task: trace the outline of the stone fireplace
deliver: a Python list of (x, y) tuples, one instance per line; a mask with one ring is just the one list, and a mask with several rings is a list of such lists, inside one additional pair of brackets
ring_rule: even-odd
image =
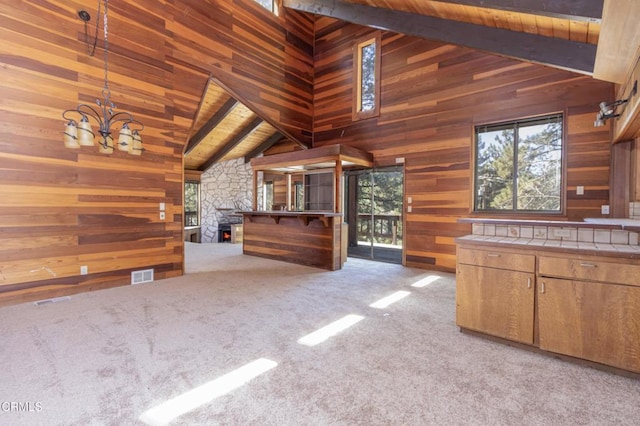
[(243, 158), (215, 164), (201, 175), (201, 237), (203, 243), (215, 243), (224, 241), (224, 232), (228, 232), (230, 237), (232, 224), (242, 223), (241, 215), (236, 212), (252, 209), (252, 196), (253, 192), (252, 171), (250, 164), (244, 162)]

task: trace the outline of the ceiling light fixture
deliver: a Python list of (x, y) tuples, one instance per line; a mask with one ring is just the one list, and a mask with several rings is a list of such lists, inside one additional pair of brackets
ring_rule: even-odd
[[(97, 141), (99, 148), (99, 152), (106, 154), (112, 154), (114, 150), (114, 140), (112, 136), (112, 126), (116, 123), (122, 123), (118, 136), (117, 146), (120, 151), (125, 151), (133, 155), (141, 155), (143, 150), (140, 132), (144, 129), (144, 125), (139, 121), (134, 119), (130, 112), (114, 112), (116, 105), (110, 100), (111, 94), (108, 83), (108, 0), (103, 0), (104, 4), (103, 24), (104, 36), (104, 86), (102, 90), (103, 100), (96, 99), (97, 108), (84, 104), (80, 104), (74, 109), (64, 111), (62, 115), (67, 122), (64, 133), (64, 145), (69, 148), (79, 148), (83, 146), (94, 146)], [(79, 17), (85, 24), (85, 36), (87, 44), (89, 44), (87, 29), (87, 23), (91, 18), (88, 12), (82, 10), (77, 13)], [(98, 126), (98, 134), (94, 133), (89, 119), (94, 120)], [(96, 31), (93, 50), (97, 41), (98, 22), (96, 22)], [(98, 0), (98, 16), (100, 12), (100, 0)], [(93, 56), (93, 51), (89, 47), (89, 54)]]
[(617, 100), (611, 103), (603, 102), (599, 103), (600, 112), (596, 115), (596, 119), (594, 122), (594, 127), (600, 127), (604, 126), (607, 119), (620, 117), (621, 112), (616, 111), (618, 107), (628, 103), (631, 99), (637, 92), (637, 79), (629, 95), (626, 99)]

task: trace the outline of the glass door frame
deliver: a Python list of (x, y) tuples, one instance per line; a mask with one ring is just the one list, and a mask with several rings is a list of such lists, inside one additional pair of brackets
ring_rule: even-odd
[[(358, 210), (358, 179), (365, 175), (369, 176), (371, 188), (375, 187), (375, 175), (379, 173), (390, 172), (398, 172), (401, 174), (402, 186), (402, 190), (399, 210), (400, 216), (398, 223), (401, 227), (402, 232), (401, 237), (403, 242), (397, 247), (400, 252), (400, 260), (392, 262), (405, 265), (405, 237), (404, 232), (405, 228), (405, 169), (403, 163), (398, 165), (383, 167), (375, 167), (368, 169), (361, 169), (345, 171), (344, 188), (345, 221), (349, 223), (348, 240), (347, 248), (353, 248), (358, 246), (359, 215), (361, 214)], [(371, 224), (369, 230), (370, 235), (369, 254), (368, 259), (383, 261), (385, 260), (376, 256), (376, 248), (378, 251), (381, 249), (376, 247), (375, 222), (375, 193), (372, 189), (370, 197), (371, 208), (369, 210), (370, 217), (369, 222)], [(394, 248), (389, 248), (389, 250), (394, 250)]]

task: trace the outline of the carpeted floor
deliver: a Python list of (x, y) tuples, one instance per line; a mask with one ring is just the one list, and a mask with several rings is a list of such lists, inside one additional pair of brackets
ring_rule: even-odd
[[(0, 425), (106, 425), (159, 424), (174, 419), (171, 424), (236, 425), (638, 425), (640, 417), (640, 382), (463, 334), (455, 327), (454, 275), (407, 268), (397, 265), (350, 258), (342, 271), (331, 272), (241, 255), (241, 245), (186, 243), (187, 276), (73, 296), (70, 300), (43, 305), (25, 304), (0, 309)], [(361, 320), (315, 346), (297, 343), (302, 337), (344, 318)], [(247, 372), (250, 367), (262, 368), (255, 377), (245, 376), (227, 394), (218, 387)], [(385, 308), (370, 307), (373, 303), (391, 295), (406, 296)]]

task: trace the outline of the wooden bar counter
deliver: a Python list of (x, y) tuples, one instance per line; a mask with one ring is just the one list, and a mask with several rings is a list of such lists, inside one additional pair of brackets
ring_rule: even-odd
[(342, 213), (323, 212), (261, 211), (248, 211), (243, 213), (243, 254), (251, 255), (331, 270), (340, 270), (343, 264), (342, 247)]

